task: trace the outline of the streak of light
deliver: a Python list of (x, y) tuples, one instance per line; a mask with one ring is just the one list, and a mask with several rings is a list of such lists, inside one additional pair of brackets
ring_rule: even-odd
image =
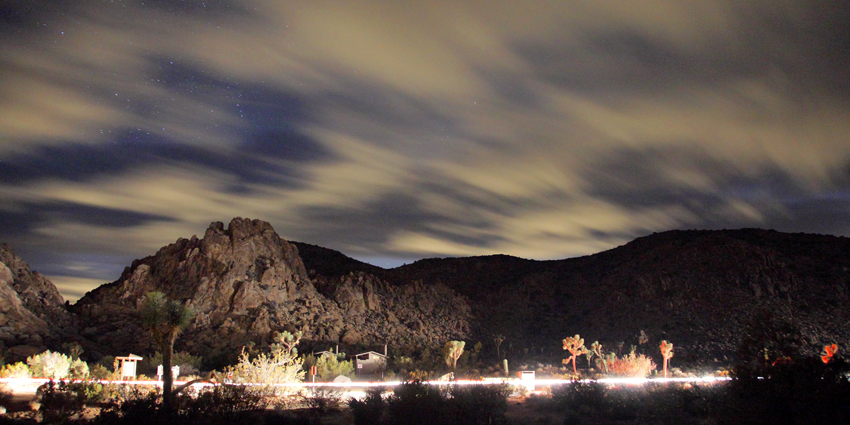
[[(429, 385), (490, 385), (505, 384), (530, 387), (535, 386), (549, 386), (570, 384), (574, 382), (581, 382), (585, 383), (594, 382), (607, 385), (622, 385), (635, 386), (650, 383), (712, 383), (728, 381), (732, 378), (726, 377), (705, 376), (706, 377), (654, 378), (607, 378), (578, 380), (554, 379), (537, 379), (532, 381), (513, 378), (487, 378), (480, 380), (426, 381), (422, 383)], [(331, 387), (344, 388), (394, 387), (402, 384), (404, 381), (383, 381), (379, 382), (319, 382), (315, 383), (309, 382), (272, 384), (275, 386), (293, 388)], [(47, 383), (51, 379), (39, 378), (0, 378), (0, 383), (4, 383), (12, 393), (21, 394), (33, 394), (40, 385)], [(162, 381), (147, 381), (83, 380), (87, 382), (95, 382), (106, 385), (111, 384), (141, 386), (162, 386)], [(191, 386), (205, 387), (219, 385), (211, 382), (195, 382)], [(241, 383), (237, 385), (263, 386), (267, 384), (247, 383)], [(189, 381), (174, 381), (174, 387), (185, 384)]]

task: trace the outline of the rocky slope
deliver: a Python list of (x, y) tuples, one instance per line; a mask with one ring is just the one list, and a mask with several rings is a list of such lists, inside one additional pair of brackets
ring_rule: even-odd
[(790, 323), (797, 328), (800, 352), (812, 353), (820, 350), (824, 343), (850, 343), (850, 239), (841, 237), (782, 233), (755, 229), (725, 231), (671, 231), (640, 238), (623, 246), (591, 256), (555, 261), (532, 261), (503, 256), (432, 260), (425, 260), (384, 272), (383, 277), (391, 282), (419, 279), (431, 284), (441, 283), (472, 299), (473, 311), (479, 319), (473, 327), (477, 337), (484, 339), (495, 333), (505, 334), (516, 352), (527, 351), (555, 355), (560, 351), (560, 339), (579, 332), (587, 341), (600, 340), (609, 346), (638, 344), (641, 329), (649, 338), (647, 345), (639, 348), (654, 354), (661, 339), (673, 340), (677, 348), (677, 360), (732, 359), (747, 329), (766, 317), (777, 323)]
[[(326, 248), (282, 240), (267, 222), (236, 218), (227, 225), (212, 223), (202, 238), (181, 239), (146, 258), (134, 261), (118, 280), (90, 292), (71, 308), (80, 333), (92, 343), (85, 347), (90, 354), (150, 353), (153, 348), (147, 334), (139, 327), (135, 314), (146, 292), (158, 290), (191, 306), (196, 318), (178, 340), (177, 349), (228, 361), (246, 344), (265, 345), (276, 330), (303, 331), (304, 348), (326, 349), (330, 343), (340, 343), (345, 350), (424, 345), (435, 348), (450, 338), (485, 343), (485, 353), (495, 354), (493, 335), (505, 335), (501, 350), (512, 356), (537, 355), (550, 361), (564, 355), (559, 342), (568, 335), (581, 334), (588, 343), (599, 339), (608, 350), (638, 345), (640, 351), (657, 356), (657, 343), (663, 338), (676, 343), (676, 363), (698, 364), (715, 359), (728, 364), (754, 328), (767, 335), (784, 326), (800, 353), (812, 354), (828, 343), (850, 344), (850, 238), (784, 233), (754, 229), (711, 231), (670, 231), (639, 238), (619, 248), (584, 257), (553, 261), (533, 261), (503, 255), (423, 260), (390, 271), (368, 265)], [(0, 339), (8, 346), (55, 338), (51, 325), (72, 333), (71, 320), (53, 286), (4, 247), (0, 252)], [(643, 346), (639, 341), (641, 330), (649, 340)]]
[(83, 335), (112, 350), (150, 352), (151, 341), (139, 327), (135, 314), (147, 291), (161, 291), (171, 298), (184, 301), (196, 312), (192, 323), (179, 339), (177, 348), (206, 356), (235, 356), (242, 346), (251, 342), (261, 346), (268, 343), (274, 331), (302, 331), (305, 344), (339, 342), (351, 346), (411, 345), (468, 337), (470, 313), (466, 300), (444, 286), (419, 284), (389, 285), (378, 277), (359, 271), (329, 276), (309, 276), (296, 246), (280, 238), (269, 224), (263, 221), (235, 218), (226, 229), (222, 223), (212, 223), (202, 238), (181, 239), (149, 257), (136, 261), (124, 271), (120, 279), (89, 292), (72, 308), (84, 325)]
[(14, 347), (26, 346), (36, 348), (56, 344), (65, 339), (72, 339), (75, 332), (71, 316), (65, 308), (64, 301), (57, 289), (51, 282), (39, 273), (31, 271), (28, 265), (6, 244), (0, 244), (0, 348), (12, 348), (11, 359), (15, 358), (15, 351), (28, 350)]

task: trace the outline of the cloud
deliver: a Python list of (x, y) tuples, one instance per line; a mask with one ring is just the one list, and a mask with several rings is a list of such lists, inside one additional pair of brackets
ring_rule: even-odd
[(846, 205), (850, 159), (850, 75), (847, 69), (850, 8), (841, 2), (622, 1), (459, 2), (291, 2), (260, 0), (243, 2), (129, 2), (98, 5), (62, 2), (12, 10), (0, 31), (0, 76), (7, 84), (0, 88), (0, 236), (43, 259), (54, 258), (64, 266), (47, 269), (64, 279), (97, 279), (68, 258), (51, 256), (45, 249), (121, 254), (121, 258), (147, 255), (178, 238), (202, 232), (210, 222), (241, 216), (269, 220), (284, 237), (329, 246), (366, 259), (505, 253), (538, 259), (590, 254), (650, 232), (683, 227), (711, 228), (749, 226), (849, 234)]
[(51, 281), (56, 287), (65, 300), (71, 303), (75, 303), (78, 299), (83, 297), (88, 292), (108, 282), (103, 282), (102, 280), (69, 276), (62, 276), (54, 275), (49, 277)]

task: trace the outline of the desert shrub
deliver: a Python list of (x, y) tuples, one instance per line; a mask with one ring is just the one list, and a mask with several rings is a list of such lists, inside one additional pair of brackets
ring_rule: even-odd
[(228, 367), (225, 371), (235, 383), (254, 383), (265, 384), (272, 393), (278, 393), (280, 387), (274, 387), (275, 384), (292, 383), (302, 381), (305, 375), (302, 365), (303, 359), (298, 357), (295, 346), (300, 338), (300, 332), (295, 335), (285, 332), (278, 338), (279, 343), (272, 344), (270, 353), (260, 353), (252, 358), (247, 351), (243, 349), (239, 357), (239, 361), (236, 365)]
[(394, 356), (389, 359), (388, 365), (388, 369), (392, 371), (401, 375), (406, 375), (408, 371), (415, 370), (415, 363), (411, 357), (403, 356)]
[(425, 381), (430, 378), (432, 374), (431, 372), (417, 369), (407, 372), (406, 379), (413, 381)]
[(201, 389), (196, 397), (182, 396), (178, 405), (185, 416), (196, 418), (208, 416), (225, 416), (244, 411), (257, 410), (265, 407), (264, 394), (254, 389), (250, 386), (225, 384)]
[(579, 424), (591, 422), (606, 423), (610, 422), (645, 423), (700, 423), (704, 420), (711, 419), (717, 414), (717, 406), (721, 403), (724, 387), (719, 385), (708, 388), (700, 388), (692, 385), (662, 384), (647, 383), (638, 387), (607, 387), (594, 382), (574, 382), (573, 384), (552, 388), (552, 400), (556, 409), (565, 413), (565, 424)]
[(642, 417), (668, 423), (675, 423), (689, 420), (709, 418), (716, 416), (719, 407), (722, 403), (722, 397), (726, 389), (726, 385), (703, 385), (666, 383), (668, 384), (646, 384), (640, 405), (643, 410)]
[(619, 357), (613, 354), (609, 354), (604, 360), (608, 373), (619, 376), (644, 378), (650, 375), (652, 371), (656, 369), (655, 363), (649, 358), (642, 354), (637, 355), (633, 349), (630, 354)]
[(106, 368), (110, 370), (114, 370), (116, 369), (118, 365), (116, 361), (114, 356), (104, 356), (98, 361), (98, 365), (99, 364)]
[(506, 419), (505, 415), (507, 411), (507, 399), (512, 390), (507, 384), (499, 385), (475, 385), (467, 386), (453, 385), (449, 391), (450, 397), (449, 401), (453, 423), (472, 424), (491, 424), (504, 423)]
[(442, 344), (434, 347), (428, 346), (423, 347), (418, 353), (417, 355), (410, 355), (411, 363), (405, 368), (409, 371), (415, 370), (430, 371), (435, 371), (444, 367), (445, 362), (444, 362), (442, 354)]
[(115, 403), (104, 409), (101, 413), (93, 422), (94, 425), (142, 425), (176, 423), (168, 417), (161, 407), (161, 395), (159, 391), (142, 391), (137, 388), (133, 388), (122, 403)]
[(72, 416), (81, 412), (85, 406), (86, 398), (85, 393), (73, 389), (69, 387), (67, 382), (61, 381), (57, 385), (52, 379), (37, 389), (36, 396), (40, 404), (39, 411), (42, 413), (43, 423), (60, 423), (67, 422)]
[(116, 380), (120, 378), (120, 374), (116, 371), (112, 371), (101, 364), (98, 363), (90, 366), (89, 375), (92, 379), (107, 380)]
[(371, 425), (380, 423), (381, 419), (386, 408), (386, 402), (383, 397), (384, 387), (374, 387), (368, 389), (363, 400), (359, 400), (351, 397), (348, 401), (348, 405), (352, 412), (354, 420), (354, 425)]
[(606, 409), (607, 399), (607, 391), (604, 386), (595, 381), (588, 382), (574, 381), (572, 383), (558, 386), (552, 388), (552, 400), (555, 406), (558, 410), (566, 412), (569, 418), (600, 414)]
[(282, 415), (272, 410), (266, 410), (264, 403), (250, 387), (238, 385), (220, 385), (202, 390), (196, 398), (181, 394), (175, 398), (175, 408), (170, 412), (163, 409), (158, 391), (146, 392), (134, 390), (124, 403), (113, 405), (92, 421), (92, 425), (138, 425), (161, 424), (203, 425), (264, 424), (291, 424), (306, 425), (310, 423), (307, 419)]
[(478, 367), (480, 362), (480, 358), (482, 353), (483, 348), (483, 344), (480, 342), (476, 342), (473, 346), (472, 350), (465, 351), (458, 361), (458, 364), (461, 365), (461, 369), (472, 368)]
[(5, 378), (10, 378), (25, 379), (31, 377), (31, 372), (29, 368), (26, 363), (20, 362), (9, 364), (5, 365), (0, 371), (0, 377)]
[(425, 384), (420, 381), (413, 381), (402, 384), (394, 388), (394, 394), (388, 398), (387, 403), (390, 424), (397, 425), (440, 425), (450, 423), (445, 395), (439, 387)]
[(62, 379), (68, 377), (79, 379), (87, 377), (89, 373), (88, 365), (83, 361), (78, 359), (74, 359), (64, 354), (56, 352), (47, 351), (27, 358), (27, 364), (32, 376), (53, 379)]
[(54, 379), (62, 379), (69, 375), (72, 360), (67, 356), (60, 353), (48, 351), (27, 358), (27, 363), (33, 376)]
[(89, 376), (90, 372), (89, 367), (87, 363), (79, 359), (72, 359), (69, 369), (69, 376), (74, 379), (83, 379)]
[(850, 423), (850, 381), (846, 378), (850, 367), (846, 361), (838, 360), (825, 364), (818, 358), (776, 363), (759, 369), (739, 369), (733, 376), (733, 381), (729, 384), (724, 407), (723, 416), (731, 422), (748, 424), (753, 423)]
[(302, 368), (304, 369), (305, 373), (309, 371), (310, 367), (315, 366), (316, 366), (317, 358), (315, 355), (311, 354), (307, 354), (302, 356)]
[(340, 360), (339, 356), (330, 353), (326, 353), (316, 359), (317, 374), (324, 381), (330, 381), (339, 376), (351, 377), (354, 372), (354, 366), (352, 361)]
[(109, 385), (104, 385), (95, 381), (81, 380), (83, 381), (64, 382), (66, 391), (77, 394), (87, 404), (92, 404), (105, 401), (110, 398), (112, 393), (109, 389)]
[(339, 387), (319, 386), (315, 386), (302, 392), (301, 395), (302, 401), (311, 409), (316, 412), (324, 413), (333, 410), (339, 409), (342, 404), (345, 391)]

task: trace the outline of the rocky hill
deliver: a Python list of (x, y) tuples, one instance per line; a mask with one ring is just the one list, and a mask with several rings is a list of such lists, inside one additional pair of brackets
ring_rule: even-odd
[(481, 339), (496, 333), (505, 334), (514, 344), (513, 349), (555, 355), (560, 351), (559, 341), (566, 336), (578, 333), (590, 341), (602, 341), (609, 347), (639, 345), (640, 330), (650, 339), (643, 351), (653, 353), (661, 339), (675, 341), (678, 359), (701, 360), (734, 356), (747, 329), (766, 317), (776, 323), (790, 323), (797, 329), (800, 351), (806, 353), (818, 352), (826, 342), (850, 343), (850, 239), (823, 235), (791, 234), (755, 229), (714, 231), (672, 231), (646, 236), (620, 247), (591, 256), (554, 261), (532, 261), (504, 256), (425, 260), (384, 272), (382, 276), (392, 283), (418, 279), (430, 284), (443, 284), (470, 298), (476, 319), (473, 331)]
[(349, 346), (415, 345), (468, 337), (470, 314), (467, 301), (445, 286), (416, 284), (390, 285), (376, 276), (358, 270), (329, 276), (308, 275), (297, 246), (280, 238), (270, 224), (262, 221), (237, 218), (232, 220), (226, 229), (222, 223), (212, 223), (202, 238), (181, 239), (149, 257), (136, 261), (124, 271), (120, 279), (88, 293), (73, 306), (73, 311), (85, 325), (81, 334), (110, 349), (120, 351), (151, 352), (151, 340), (139, 326), (135, 314), (146, 292), (161, 291), (171, 298), (183, 301), (195, 311), (194, 321), (179, 339), (177, 349), (207, 356), (235, 356), (243, 345), (253, 342), (259, 346), (267, 344), (275, 331), (302, 331), (305, 344), (340, 342)]
[(28, 265), (6, 244), (0, 244), (0, 349), (10, 348), (12, 352), (6, 354), (6, 360), (17, 360), (48, 344), (58, 344), (60, 341), (74, 339), (75, 330), (71, 316), (66, 309), (64, 301), (57, 289), (51, 282), (39, 273), (31, 271)]
[[(700, 364), (714, 359), (729, 364), (748, 333), (759, 327), (766, 336), (780, 328), (800, 353), (818, 352), (824, 343), (850, 343), (850, 238), (786, 233), (753, 229), (713, 231), (670, 231), (639, 238), (618, 248), (584, 257), (552, 261), (536, 261), (501, 255), (464, 258), (430, 259), (388, 270), (366, 264), (329, 249), (281, 239), (267, 222), (237, 218), (228, 224), (212, 223), (201, 238), (182, 239), (129, 266), (118, 280), (89, 292), (67, 312), (53, 286), (3, 246), (0, 271), (0, 338), (6, 345), (36, 343), (62, 333), (73, 336), (74, 322), (92, 354), (150, 353), (154, 347), (134, 316), (146, 292), (158, 290), (189, 305), (195, 312), (193, 323), (178, 339), (177, 348), (210, 358), (232, 359), (244, 344), (264, 345), (276, 330), (303, 331), (304, 348), (325, 348), (336, 342), (348, 349), (377, 349), (383, 345), (436, 347), (450, 338), (484, 342), (487, 352), (495, 352), (493, 338), (497, 333), (506, 337), (500, 349), (512, 356), (536, 356), (550, 360), (562, 357), (561, 338), (579, 333), (589, 342), (598, 340), (609, 349), (627, 350), (631, 344), (655, 357), (660, 339), (672, 340), (677, 347), (676, 362)], [(641, 331), (649, 341), (641, 345)]]

